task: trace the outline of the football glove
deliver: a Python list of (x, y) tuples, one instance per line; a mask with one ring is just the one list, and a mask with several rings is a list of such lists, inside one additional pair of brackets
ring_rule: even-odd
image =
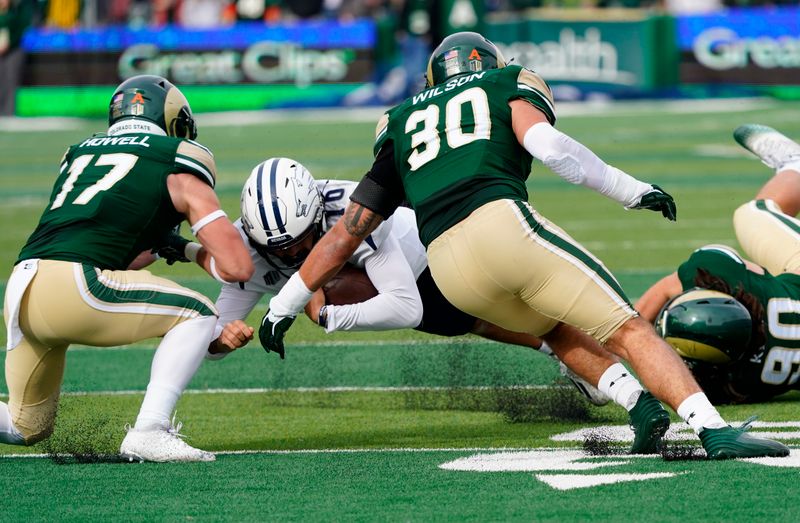
[(677, 216), (676, 205), (672, 197), (658, 186), (653, 184), (650, 191), (642, 195), (639, 202), (630, 207), (632, 209), (646, 209), (656, 211), (660, 211), (664, 217), (674, 222)]
[(177, 262), (186, 263), (192, 261), (186, 257), (185, 252), (186, 245), (190, 244), (190, 240), (182, 237), (174, 231), (170, 231), (162, 240), (163, 245), (152, 249), (152, 253), (165, 260), (168, 265), (172, 265)]
[(267, 353), (271, 352), (275, 352), (279, 354), (281, 359), (285, 359), (285, 351), (283, 339), (285, 335), (295, 320), (294, 316), (279, 317), (273, 314), (269, 309), (262, 320), (259, 330), (259, 340)]

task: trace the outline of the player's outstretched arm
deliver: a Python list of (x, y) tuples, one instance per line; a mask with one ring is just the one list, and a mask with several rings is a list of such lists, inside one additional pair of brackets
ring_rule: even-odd
[(266, 352), (276, 352), (283, 358), (285, 353), (283, 339), (298, 313), (302, 311), (316, 290), (320, 288), (339, 271), (356, 250), (358, 246), (383, 220), (381, 216), (358, 203), (352, 201), (347, 207), (344, 215), (320, 240), (311, 251), (298, 272), (293, 275), (279, 293), (271, 299), (268, 312), (262, 320), (259, 330), (259, 339)]
[(659, 187), (638, 180), (617, 168), (607, 164), (589, 149), (572, 138), (551, 126), (544, 113), (525, 100), (517, 99), (510, 102), (512, 113), (512, 127), (519, 142), (530, 154), (541, 161), (558, 175), (570, 183), (584, 185), (620, 203), (627, 209), (646, 209), (661, 212), (664, 217), (674, 221), (676, 217), (676, 207), (673, 198)]
[(212, 341), (209, 347), (208, 352), (212, 354), (226, 354), (244, 346), (254, 338), (254, 329), (245, 324), (242, 320), (235, 320), (226, 324), (223, 329), (218, 338)]
[(639, 312), (641, 317), (651, 323), (653, 323), (661, 309), (668, 301), (682, 292), (682, 285), (679, 279), (677, 271), (661, 279), (648, 289), (639, 299), (635, 305), (635, 309)]
[(167, 185), (174, 205), (177, 211), (185, 215), (203, 249), (193, 253), (197, 263), (216, 279), (227, 282), (248, 281), (252, 275), (254, 268), (251, 257), (240, 235), (221, 209), (218, 198), (212, 188), (193, 175), (189, 174), (175, 174), (168, 177)]

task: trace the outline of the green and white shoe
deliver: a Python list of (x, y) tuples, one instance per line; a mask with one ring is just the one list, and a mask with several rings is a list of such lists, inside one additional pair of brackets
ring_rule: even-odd
[(735, 129), (733, 135), (735, 140), (742, 146), (756, 155), (766, 165), (771, 168), (780, 170), (780, 168), (790, 162), (800, 160), (800, 144), (794, 141), (770, 127), (758, 124), (744, 124)]
[(790, 449), (786, 446), (779, 442), (755, 437), (747, 433), (751, 422), (756, 418), (751, 418), (740, 427), (736, 428), (729, 426), (715, 429), (707, 428), (700, 432), (699, 437), (706, 451), (708, 458), (717, 460), (726, 459), (758, 457), (784, 457), (789, 455)]
[(634, 439), (630, 454), (654, 454), (660, 451), (662, 438), (670, 426), (670, 419), (669, 415), (660, 402), (649, 391), (642, 391), (633, 409), (629, 412), (631, 429), (634, 433)]

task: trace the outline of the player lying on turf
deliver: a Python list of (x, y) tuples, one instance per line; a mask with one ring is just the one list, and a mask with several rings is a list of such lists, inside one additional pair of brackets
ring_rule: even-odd
[(197, 133), (189, 104), (181, 92), (162, 77), (143, 75), (125, 81), (114, 91), (109, 108), (109, 129), (70, 147), (64, 155), (51, 197), (38, 225), (22, 249), (6, 289), (4, 311), (8, 335), (5, 367), (9, 393), (8, 405), (0, 401), (0, 442), (29, 445), (48, 437), (53, 431), (68, 347), (72, 344), (114, 346), (162, 336), (153, 358), (150, 379), (135, 425), (129, 429), (119, 449), (122, 457), (151, 461), (212, 461), (215, 455), (187, 445), (171, 418), (177, 401), (204, 358), (217, 321), (214, 306), (205, 296), (136, 268), (152, 260), (151, 249), (167, 246), (177, 224), (188, 220), (200, 243), (186, 255), (220, 280), (235, 281), (249, 278), (254, 268), (239, 234), (221, 210), (214, 188), (217, 169), (211, 151), (193, 141)]
[(769, 127), (751, 124), (738, 127), (734, 133), (735, 140), (758, 156), (775, 174), (759, 191), (754, 199), (742, 205), (735, 211), (733, 222), (738, 241), (751, 261), (743, 259), (731, 247), (712, 245), (696, 250), (678, 269), (655, 284), (635, 304), (643, 317), (656, 323), (657, 329), (684, 359), (713, 403), (719, 404), (762, 401), (800, 387), (800, 222), (795, 217), (800, 210), (800, 145)]
[[(672, 220), (677, 216), (673, 199), (658, 187), (638, 180), (603, 161), (580, 143), (555, 129), (555, 107), (548, 84), (534, 72), (506, 62), (496, 46), (477, 33), (457, 33), (444, 39), (430, 56), (427, 72), (428, 88), (385, 113), (377, 125), (373, 165), (352, 194), (342, 219), (318, 242), (301, 267), (273, 299), (259, 329), (259, 338), (266, 349), (283, 353), (283, 338), (296, 316), (319, 289), (346, 263), (361, 242), (407, 200), (414, 210), (434, 281), (447, 300), (463, 311), (507, 329), (542, 336), (568, 336), (561, 325), (570, 324), (628, 362), (650, 391), (669, 404), (697, 433), (710, 459), (788, 454), (788, 448), (778, 442), (756, 438), (725, 423), (678, 356), (638, 314), (605, 266), (571, 237), (532, 208), (525, 184), (534, 156), (567, 181), (588, 186), (628, 208), (653, 210)], [(667, 428), (669, 419), (658, 410), (651, 418), (659, 438)]]
[[(541, 338), (528, 334), (512, 332), (458, 310), (447, 301), (433, 282), (423, 245), (420, 241), (413, 210), (401, 207), (362, 241), (335, 285), (318, 290), (306, 308), (308, 316), (328, 331), (372, 331), (409, 328), (444, 336), (455, 336), (472, 333), (497, 341), (538, 349), (542, 344)], [(256, 270), (250, 281), (223, 285), (216, 303), (219, 313), (216, 338), (209, 348), (210, 358), (218, 358), (248, 343), (253, 337), (253, 329), (243, 321), (265, 294), (274, 295), (288, 282), (319, 238), (340, 219), (357, 183), (347, 181), (325, 180), (316, 181), (300, 163), (288, 158), (271, 158), (255, 167), (242, 190), (241, 217), (235, 224), (250, 246), (250, 254)], [(635, 438), (631, 451), (635, 453), (654, 453), (661, 435), (658, 423), (669, 419), (665, 410), (615, 358), (585, 335), (568, 326), (561, 326), (546, 337), (552, 344), (553, 350), (580, 374), (629, 411)], [(595, 389), (573, 374), (573, 379), (587, 389)]]

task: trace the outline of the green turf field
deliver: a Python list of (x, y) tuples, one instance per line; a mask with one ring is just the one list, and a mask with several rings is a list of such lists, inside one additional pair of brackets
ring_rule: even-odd
[[(301, 317), (288, 336), (286, 361), (253, 346), (218, 362), (205, 362), (178, 405), (178, 415), (191, 444), (220, 453), (211, 464), (122, 464), (112, 459), (128, 423), (134, 421), (147, 380), (154, 342), (113, 349), (72, 348), (68, 360), (59, 422), (52, 440), (27, 449), (0, 445), (0, 470), (5, 481), (0, 521), (84, 520), (323, 521), (796, 521), (800, 516), (792, 493), (800, 465), (800, 393), (791, 393), (769, 404), (721, 408), (725, 419), (743, 421), (753, 413), (761, 416), (754, 430), (791, 443), (792, 456), (783, 460), (712, 462), (690, 459), (699, 442), (677, 420), (669, 438), (671, 458), (621, 456), (631, 434), (619, 407), (591, 407), (566, 385), (553, 362), (531, 351), (468, 338), (448, 340), (408, 331), (327, 335)], [(695, 248), (708, 243), (736, 244), (730, 214), (770, 176), (770, 171), (734, 144), (730, 132), (742, 122), (765, 123), (800, 138), (800, 126), (794, 105), (761, 99), (681, 103), (657, 102), (561, 107), (558, 126), (615, 165), (672, 193), (678, 203), (678, 221), (671, 224), (655, 213), (627, 211), (585, 188), (570, 186), (537, 164), (528, 184), (533, 205), (605, 261), (633, 300), (658, 278), (673, 270)], [(304, 163), (317, 178), (358, 179), (371, 164), (371, 139), (378, 113), (199, 115), (200, 141), (215, 152), (219, 173), (218, 193), (229, 216), (237, 216), (240, 187), (252, 167), (269, 156), (290, 156)], [(0, 121), (0, 289), (46, 201), (64, 147), (104, 127), (102, 121)], [(216, 297), (216, 283), (192, 266), (154, 266), (152, 270)], [(248, 320), (255, 325), (267, 307), (262, 303)], [(0, 395), (8, 390), (0, 376)]]

